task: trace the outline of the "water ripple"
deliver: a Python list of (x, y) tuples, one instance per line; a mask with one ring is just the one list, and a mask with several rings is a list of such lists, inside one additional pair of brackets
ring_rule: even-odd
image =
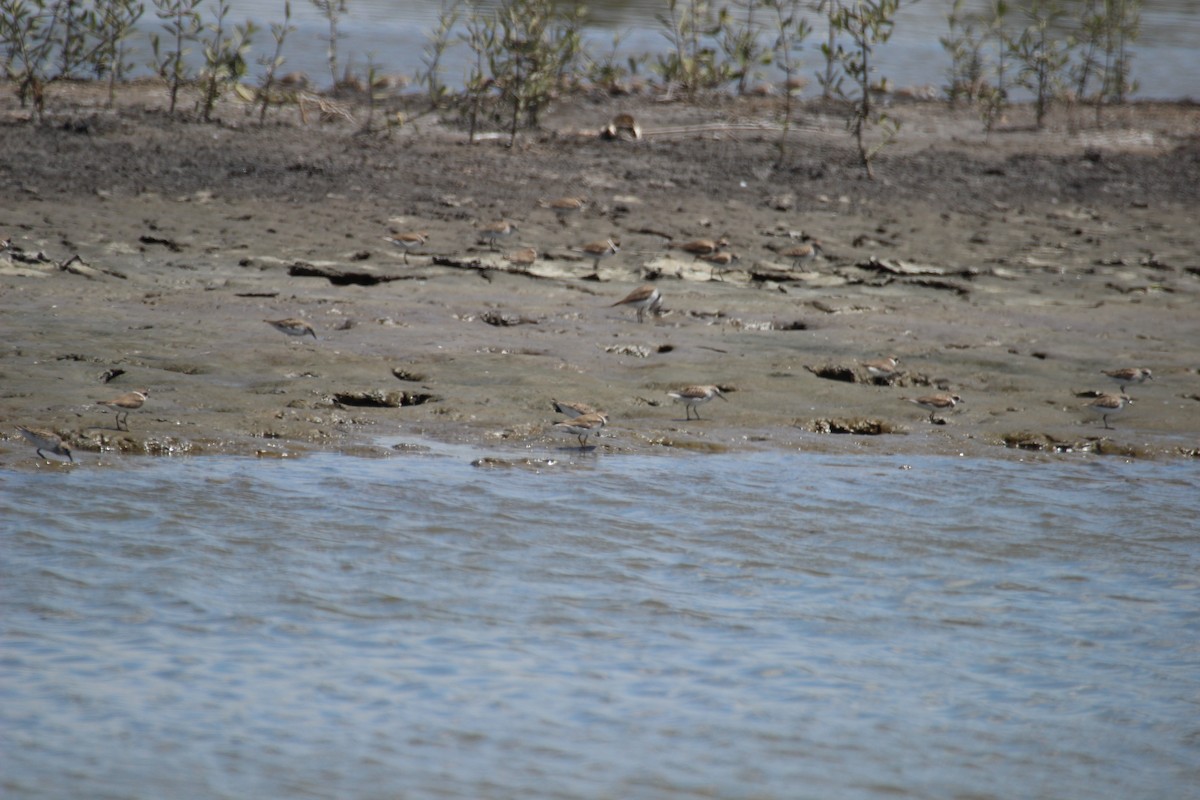
[(1200, 619), (1196, 614), (1200, 479), (1190, 466), (1087, 460), (1023, 464), (940, 458), (906, 459), (764, 454), (751, 456), (598, 458), (588, 469), (532, 472), (472, 469), (459, 453), (379, 461), (320, 456), (279, 464), (240, 459), (142, 460), (119, 471), (7, 475), (0, 503), (0, 745), (7, 756), (2, 790), (13, 797), (110, 796), (731, 797), (957, 797), (1022, 796), (1186, 796), (1197, 782), (1195, 698), (1200, 695)]

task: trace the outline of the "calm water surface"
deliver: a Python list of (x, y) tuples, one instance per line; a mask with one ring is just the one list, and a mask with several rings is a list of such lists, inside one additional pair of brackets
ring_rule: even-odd
[[(370, 60), (385, 73), (398, 72), (413, 76), (421, 67), (422, 50), (437, 23), (441, 3), (437, 0), (350, 0), (338, 26), (344, 37), (339, 43), (340, 62), (361, 74)], [(1141, 84), (1137, 97), (1173, 99), (1200, 95), (1196, 49), (1200, 40), (1200, 0), (1145, 0), (1142, 11), (1140, 37), (1132, 47), (1135, 79)], [(889, 76), (895, 86), (944, 85), (949, 61), (937, 38), (947, 34), (946, 16), (954, 0), (924, 0), (902, 3), (892, 38), (875, 53), (881, 74)], [(604, 0), (586, 3), (589, 24), (585, 32), (590, 51), (598, 58), (612, 49), (614, 33), (622, 37), (620, 52), (629, 55), (664, 53), (669, 47), (657, 18), (665, 8), (665, 0)], [(324, 38), (328, 33), (328, 23), (311, 2), (292, 2), (293, 22), (298, 30), (286, 41), (287, 70), (303, 70), (323, 86), (330, 83)], [(263, 29), (257, 37), (261, 54), (269, 57), (273, 44), (268, 27), (283, 20), (283, 0), (240, 0), (234, 4), (234, 20), (254, 19)], [(807, 16), (815, 32), (803, 45), (804, 73), (811, 78), (821, 64), (819, 48), (825, 29), (821, 16), (811, 11)], [(465, 45), (459, 45), (446, 54), (444, 80), (451, 85), (460, 84), (465, 73)], [(966, 0), (965, 8), (980, 11), (989, 5), (987, 0)], [(149, 13), (141, 26), (147, 30), (158, 30), (158, 21)], [(1011, 16), (1014, 25), (1022, 24), (1017, 1)], [(713, 2), (713, 7), (732, 6), (731, 2)]]
[(849, 457), (786, 453), (693, 457), (574, 456), (544, 471), (474, 469), (469, 451), (437, 446), (428, 454), (373, 460), (325, 454), (287, 462), (226, 458), (130, 460), (111, 467), (0, 474), (0, 795), (9, 798), (897, 798), (1196, 798), (1200, 781), (1200, 473), (1193, 463), (1138, 463), (1096, 458), (1028, 463), (924, 457)]

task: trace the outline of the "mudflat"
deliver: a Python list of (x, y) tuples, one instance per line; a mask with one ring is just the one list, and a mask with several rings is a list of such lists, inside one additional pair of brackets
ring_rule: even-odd
[[(232, 104), (209, 124), (165, 114), (162, 92), (150, 87), (105, 109), (103, 91), (79, 85), (57, 87), (47, 119), (34, 125), (6, 91), (0, 105), (0, 236), (12, 241), (0, 256), (0, 465), (45, 466), (15, 429), (20, 424), (61, 434), (84, 465), (107, 453), (291, 455), (316, 450), (386, 455), (382, 441), (436, 439), (473, 444), (494, 463), (610, 452), (718, 452), (769, 449), (1018, 456), (1082, 450), (1132, 457), (1194, 457), (1200, 440), (1200, 107), (1183, 103), (1137, 104), (1107, 111), (1098, 125), (1088, 109), (1061, 113), (1039, 132), (1020, 106), (988, 137), (972, 111), (895, 100), (901, 137), (877, 156), (874, 181), (866, 179), (837, 108), (800, 103), (780, 157), (777, 100), (723, 98), (689, 104), (642, 98), (565, 97), (512, 148), (500, 134), (471, 143), (456, 121), (412, 114), (389, 130), (361, 131), (366, 109), (351, 104), (349, 117), (274, 111), (263, 125)], [(581, 452), (576, 437), (554, 429), (554, 400), (586, 403), (608, 413), (608, 426)], [(1088, 409), (1097, 394), (1123, 390), (1104, 370), (1148, 368), (1154, 379), (1123, 388), (1133, 401), (1106, 419)], [(718, 385), (724, 397), (697, 407), (698, 421), (667, 393), (689, 385)], [(727, 240), (728, 264), (713, 264), (675, 246), (694, 239)], [(644, 136), (604, 140), (596, 133), (617, 113), (634, 114)], [(107, 400), (143, 388), (149, 396), (119, 430)], [(634, 307), (613, 304), (648, 283), (663, 297), (639, 324)], [(954, 408), (935, 412), (908, 401), (937, 393), (960, 397)], [(292, 318), (311, 324), (313, 335), (289, 336), (266, 321)], [(786, 253), (816, 240), (822, 253), (811, 261)], [(866, 363), (895, 356), (894, 373), (872, 374)], [(384, 239), (411, 232), (426, 238), (407, 249)], [(611, 241), (620, 249), (597, 260), (586, 245)], [(585, 199), (583, 210), (554, 208), (562, 197)], [(489, 239), (487, 226), (506, 220), (510, 235)]]

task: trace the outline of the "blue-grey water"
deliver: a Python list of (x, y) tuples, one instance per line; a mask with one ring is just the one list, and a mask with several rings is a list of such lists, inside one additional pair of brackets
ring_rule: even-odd
[[(349, 0), (338, 22), (340, 69), (348, 65), (360, 76), (370, 62), (384, 73), (416, 74), (422, 67), (422, 53), (443, 6), (442, 0)], [(1197, 68), (1197, 47), (1200, 42), (1200, 2), (1196, 0), (1146, 0), (1142, 5), (1138, 38), (1131, 46), (1134, 79), (1140, 84), (1134, 97), (1175, 99), (1200, 96), (1200, 72)], [(887, 76), (894, 86), (944, 86), (950, 63), (938, 38), (947, 34), (947, 17), (954, 0), (924, 0), (902, 3), (892, 37), (872, 55), (881, 76)], [(670, 48), (658, 19), (666, 7), (666, 0), (603, 0), (583, 3), (588, 13), (585, 40), (596, 59), (612, 50), (614, 34), (621, 38), (618, 49), (623, 56), (664, 53)], [(311, 1), (292, 2), (292, 23), (297, 29), (285, 43), (286, 70), (302, 70), (324, 86), (332, 81), (325, 54), (330, 25)], [(232, 20), (254, 19), (263, 29), (256, 38), (258, 58), (271, 55), (270, 23), (283, 22), (283, 0), (241, 0), (233, 5)], [(802, 73), (812, 78), (821, 66), (820, 45), (827, 29), (821, 15), (812, 10), (805, 13), (814, 31), (798, 53), (803, 63)], [(451, 86), (462, 84), (469, 59), (461, 42), (445, 55), (443, 80)], [(989, 0), (965, 0), (965, 10), (979, 13), (989, 6)], [(1010, 17), (1012, 26), (1024, 25), (1019, 9), (1027, 3), (1013, 2)], [(146, 30), (155, 30), (160, 23), (150, 13), (141, 25)], [(712, 8), (737, 7), (735, 2), (712, 2)], [(499, 0), (481, 0), (481, 8), (497, 5)], [(640, 69), (651, 78), (652, 59)], [(810, 94), (818, 92), (814, 78)]]
[(321, 454), (287, 462), (232, 458), (88, 460), (75, 468), (0, 472), (0, 796), (7, 798), (781, 798), (1200, 798), (1200, 469), (1192, 462), (1136, 462), (1094, 457), (1020, 461), (792, 453), (672, 457), (546, 452), (562, 462), (539, 469), (479, 469), (470, 449), (436, 446), (426, 454), (373, 459)]

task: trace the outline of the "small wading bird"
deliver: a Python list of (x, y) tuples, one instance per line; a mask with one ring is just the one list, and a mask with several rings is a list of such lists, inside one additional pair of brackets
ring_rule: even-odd
[(1121, 393), (1124, 394), (1128, 385), (1133, 384), (1141, 384), (1148, 380), (1153, 380), (1153, 376), (1150, 369), (1144, 368), (1130, 367), (1121, 369), (1111, 370), (1104, 370), (1102, 373), (1119, 384)]
[(42, 451), (47, 450), (59, 456), (66, 456), (73, 464), (73, 459), (70, 449), (57, 434), (50, 430), (37, 428), (29, 428), (22, 426), (17, 426), (18, 432), (34, 446), (39, 457), (49, 460)]
[(646, 311), (657, 312), (662, 303), (662, 296), (657, 287), (651, 284), (646, 284), (636, 289), (625, 297), (610, 306), (629, 306), (635, 309), (639, 323), (643, 322)]
[(823, 254), (822, 245), (815, 240), (808, 243), (792, 247), (779, 252), (780, 256), (792, 259), (792, 268), (802, 265), (807, 264), (815, 260), (818, 256)]
[(404, 263), (407, 264), (409, 251), (422, 246), (426, 243), (430, 235), (427, 231), (423, 231), (415, 232), (403, 233), (393, 236), (384, 236), (384, 240), (403, 250)]
[(607, 425), (608, 419), (606, 414), (598, 412), (579, 415), (573, 418), (555, 423), (553, 427), (561, 432), (569, 433), (576, 436), (580, 444), (581, 449), (585, 447), (589, 436), (596, 434)]
[(935, 414), (940, 411), (945, 411), (952, 410), (959, 403), (963, 402), (961, 397), (957, 395), (945, 394), (938, 394), (914, 398), (902, 398), (905, 400), (930, 411), (930, 423), (936, 423)]
[(613, 256), (619, 252), (621, 242), (619, 238), (609, 238), (609, 239), (591, 242), (573, 250), (593, 259), (593, 272), (598, 272), (598, 267), (601, 260)]
[(265, 322), (281, 332), (290, 336), (301, 337), (305, 335), (311, 335), (316, 341), (317, 337), (311, 324), (303, 320), (295, 318), (286, 318), (277, 320), (263, 320)]
[(584, 403), (552, 400), (553, 408), (559, 413), (571, 418), (592, 414), (601, 414), (596, 408)]
[(725, 236), (717, 240), (705, 239), (699, 239), (677, 244), (673, 243), (669, 245), (670, 248), (682, 250), (695, 256), (700, 256), (711, 255), (718, 252), (723, 248), (729, 246), (729, 241)]
[(710, 272), (710, 280), (713, 280), (714, 276), (719, 270), (722, 274), (731, 267), (733, 263), (739, 261), (739, 256), (735, 253), (728, 251), (724, 251), (706, 255), (697, 255), (695, 258), (709, 263), (711, 267)]
[[(110, 400), (97, 401), (97, 405), (103, 405), (114, 409), (116, 413), (116, 425), (118, 430), (128, 430), (128, 416), (130, 411), (141, 408), (148, 397), (148, 390), (142, 389), (128, 392)], [(121, 427), (124, 422), (124, 428)]]
[(540, 200), (539, 205), (554, 212), (561, 225), (567, 225), (567, 217), (581, 214), (586, 209), (587, 203), (584, 197), (561, 197), (549, 200)]
[(1102, 417), (1104, 429), (1112, 430), (1107, 421), (1109, 416), (1118, 414), (1125, 410), (1132, 401), (1130, 397), (1124, 394), (1119, 395), (1101, 394), (1086, 405), (1086, 410), (1093, 415)]
[(895, 375), (898, 365), (899, 359), (893, 355), (885, 358), (877, 360), (862, 362), (862, 365), (872, 377), (883, 378), (889, 378)]
[(509, 237), (518, 230), (517, 226), (509, 220), (502, 220), (484, 225), (477, 226), (477, 234), (480, 241), (488, 244), (490, 249), (496, 249), (496, 242), (501, 239)]
[(685, 404), (685, 418), (690, 419), (691, 412), (695, 411), (697, 420), (701, 419), (699, 414), (698, 407), (716, 397), (727, 401), (720, 388), (714, 385), (699, 385), (686, 387), (676, 391), (667, 392), (669, 396), (673, 398), (675, 402), (679, 402)]

